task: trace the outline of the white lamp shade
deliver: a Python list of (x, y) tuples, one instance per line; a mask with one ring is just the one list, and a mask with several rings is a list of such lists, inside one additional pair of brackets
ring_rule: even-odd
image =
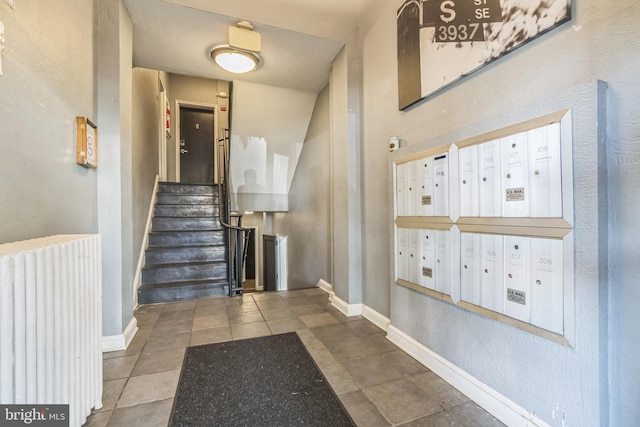
[(233, 73), (245, 73), (256, 69), (259, 63), (259, 57), (255, 54), (251, 52), (246, 52), (227, 47), (220, 47), (212, 49), (211, 53), (211, 57), (217, 65), (226, 70)]

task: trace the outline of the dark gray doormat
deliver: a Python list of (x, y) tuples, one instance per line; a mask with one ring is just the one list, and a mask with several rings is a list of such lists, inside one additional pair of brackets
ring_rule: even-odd
[(318, 368), (296, 333), (277, 335), (187, 348), (170, 424), (177, 427), (244, 426), (250, 427), (265, 426), (283, 427), (292, 426), (356, 426)]

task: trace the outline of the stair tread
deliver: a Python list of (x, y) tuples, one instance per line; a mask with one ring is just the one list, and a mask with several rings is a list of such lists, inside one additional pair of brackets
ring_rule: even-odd
[(203, 286), (211, 285), (216, 286), (220, 285), (223, 286), (228, 285), (228, 281), (225, 279), (214, 279), (210, 280), (195, 280), (179, 281), (165, 282), (149, 284), (143, 284), (137, 289), (155, 289), (162, 288), (181, 287), (192, 286), (205, 285)]
[(147, 264), (142, 268), (145, 269), (150, 270), (163, 268), (186, 267), (195, 267), (213, 265), (219, 266), (220, 265), (226, 265), (227, 261), (196, 261), (194, 262), (175, 263), (157, 264)]
[(225, 248), (226, 244), (223, 243), (219, 244), (204, 244), (200, 245), (178, 246), (173, 245), (165, 246), (158, 245), (156, 246), (149, 246), (145, 251), (151, 251), (155, 252), (163, 250), (177, 249), (179, 250), (202, 249), (221, 248), (219, 247)]

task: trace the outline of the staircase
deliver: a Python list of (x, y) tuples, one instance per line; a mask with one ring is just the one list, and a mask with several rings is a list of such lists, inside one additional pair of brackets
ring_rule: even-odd
[(220, 223), (219, 217), (217, 185), (198, 185), (174, 183), (160, 183), (158, 191), (151, 231), (149, 235), (149, 245), (145, 253), (145, 266), (142, 271), (142, 284), (138, 290), (138, 303), (145, 304), (184, 300), (213, 295), (229, 295), (227, 243), (227, 232)]

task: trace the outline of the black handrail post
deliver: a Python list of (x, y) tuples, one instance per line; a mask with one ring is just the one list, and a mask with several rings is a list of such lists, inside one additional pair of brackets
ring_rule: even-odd
[[(243, 290), (242, 285), (242, 278), (243, 266), (248, 246), (248, 240), (251, 230), (242, 227), (241, 215), (232, 215), (230, 207), (231, 201), (229, 185), (230, 151), (230, 147), (229, 143), (230, 139), (229, 129), (224, 129), (224, 137), (218, 140), (218, 203), (220, 223), (226, 229), (227, 243), (227, 255), (228, 259), (227, 268), (227, 275), (229, 287), (229, 296), (242, 295)], [(237, 225), (232, 225), (232, 216), (238, 217)], [(224, 193), (224, 208), (221, 200)], [(231, 233), (233, 229), (235, 233)]]

